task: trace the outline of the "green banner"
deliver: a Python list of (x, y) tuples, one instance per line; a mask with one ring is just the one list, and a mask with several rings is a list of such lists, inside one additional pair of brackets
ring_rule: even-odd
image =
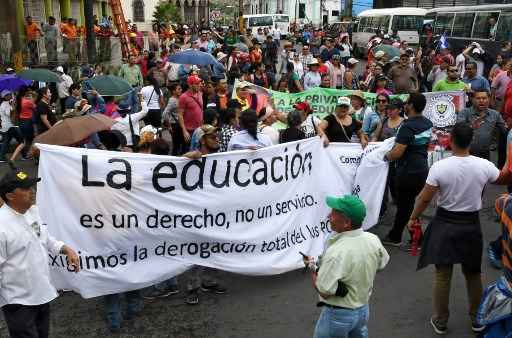
[[(298, 93), (287, 93), (270, 90), (275, 107), (280, 111), (287, 112), (294, 110), (293, 105), (299, 102), (308, 102), (314, 113), (320, 117), (323, 117), (334, 112), (338, 98), (351, 95), (355, 90), (340, 90), (336, 89), (315, 87), (304, 92)], [(367, 105), (374, 106), (377, 95), (376, 93), (363, 92)], [(407, 93), (402, 95), (392, 95), (391, 97), (397, 97), (404, 101), (407, 99)]]

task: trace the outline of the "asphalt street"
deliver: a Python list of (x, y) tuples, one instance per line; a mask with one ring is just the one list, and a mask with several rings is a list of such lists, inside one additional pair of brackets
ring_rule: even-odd
[[(145, 302), (145, 307), (140, 317), (124, 324), (121, 333), (113, 336), (126, 338), (130, 337), (151, 338), (163, 337), (188, 338), (311, 338), (320, 309), (315, 306), (317, 298), (311, 284), (310, 276), (299, 270), (280, 275), (260, 277), (244, 276), (221, 272), (222, 280), (229, 290), (225, 295), (200, 294), (200, 305), (192, 306), (184, 304), (184, 289), (186, 276), (180, 276), (180, 294), (166, 298)], [(415, 272), (417, 258), (392, 247), (389, 251), (391, 259), (386, 269), (377, 275), (370, 304), (370, 320), (369, 325), (370, 337), (389, 338), (428, 338), (436, 336), (429, 325), (429, 317), (431, 313), (431, 294), (433, 275), (433, 267)], [(111, 336), (106, 327), (102, 298), (86, 299), (68, 291), (52, 303), (51, 328), (50, 338), (78, 338)], [(459, 267), (454, 274), (451, 299), (451, 316), (449, 324), (449, 337), (464, 338), (475, 337), (471, 332), (467, 308), (465, 284)], [(495, 239), (499, 232), (493, 206), (496, 197), (507, 189), (503, 187), (490, 186), (485, 190), (484, 205), (481, 215), (482, 226), (486, 242)], [(371, 231), (382, 236), (388, 231), (393, 219), (394, 208), (391, 209), (381, 223)], [(484, 286), (493, 281), (499, 274), (484, 258), (483, 271)], [(20, 162), (19, 165), (34, 173), (35, 169), (33, 162)], [(3, 319), (0, 323), (0, 337), (9, 337)], [(5, 173), (5, 164), (0, 164), (0, 174)]]

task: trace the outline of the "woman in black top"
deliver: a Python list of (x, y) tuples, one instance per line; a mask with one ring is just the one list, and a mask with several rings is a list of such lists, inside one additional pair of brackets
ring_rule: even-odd
[(280, 131), (279, 139), (279, 143), (293, 142), (294, 141), (305, 139), (306, 137), (305, 133), (301, 129), (302, 117), (300, 112), (296, 111), (292, 111), (287, 115), (288, 128)]
[(36, 133), (40, 134), (50, 129), (52, 125), (56, 123), (56, 119), (54, 114), (50, 106), (50, 102), (52, 94), (48, 87), (44, 87), (38, 90), (38, 96), (36, 100), (36, 111), (33, 117), (33, 122), (36, 128)]
[(320, 134), (324, 134), (324, 135), (328, 142), (351, 142), (352, 135), (355, 134), (359, 137), (363, 149), (368, 143), (367, 135), (364, 134), (361, 129), (361, 124), (351, 117), (349, 113), (350, 107), (350, 99), (346, 97), (339, 97), (335, 112), (335, 113), (326, 117), (319, 125)]

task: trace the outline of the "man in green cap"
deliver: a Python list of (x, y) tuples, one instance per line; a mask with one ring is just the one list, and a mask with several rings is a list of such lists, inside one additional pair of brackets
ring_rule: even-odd
[[(313, 269), (312, 274), (313, 282), (320, 299), (318, 305), (323, 307), (321, 314), (315, 329), (314, 338), (328, 338), (343, 337), (368, 338), (367, 324), (369, 316), (369, 299), (373, 289), (374, 278), (377, 271), (383, 269), (389, 261), (389, 255), (376, 235), (363, 231), (361, 227), (366, 214), (365, 204), (355, 195), (346, 195), (342, 197), (326, 197), (326, 203), (332, 210), (329, 216), (331, 228), (335, 233), (327, 242), (326, 249), (318, 265), (319, 269)], [(310, 266), (315, 262), (313, 257), (307, 257), (304, 262)]]

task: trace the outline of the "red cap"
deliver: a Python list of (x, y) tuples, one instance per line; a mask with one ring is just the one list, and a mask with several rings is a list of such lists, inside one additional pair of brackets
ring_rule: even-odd
[(311, 109), (310, 105), (306, 102), (297, 102), (293, 107), (298, 110), (301, 110), (307, 112), (311, 111)]
[(188, 77), (187, 82), (188, 85), (194, 85), (201, 84), (202, 80), (196, 75), (192, 75)]

